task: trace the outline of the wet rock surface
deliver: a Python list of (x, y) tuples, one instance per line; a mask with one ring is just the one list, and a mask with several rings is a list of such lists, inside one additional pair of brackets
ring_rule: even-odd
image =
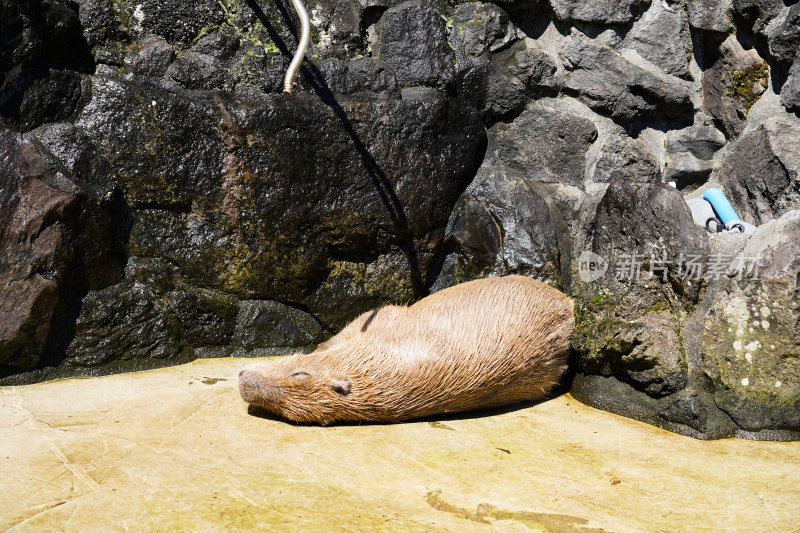
[(484, 167), (456, 205), (446, 234), (454, 249), (453, 277), (456, 282), (493, 275), (523, 274), (557, 286), (560, 280), (559, 271), (558, 241), (547, 203), (541, 195), (536, 192), (535, 187), (523, 174), (505, 167)]
[[(767, 0), (443, 2), (334, 0), (310, 4), (311, 46), (295, 81), (294, 96), (281, 95), (284, 74), (297, 45), (298, 23), (290, 3), (231, 0), (119, 2), (40, 0), (23, 4), (0, 0), (0, 25), (6, 46), (0, 50), (0, 321), (0, 382), (15, 383), (167, 365), (195, 357), (219, 355), (254, 356), (310, 349), (363, 311), (389, 303), (404, 304), (455, 283), (481, 276), (520, 273), (554, 284), (575, 298), (583, 318), (576, 341), (575, 396), (603, 408), (697, 437), (796, 438), (794, 371), (778, 376), (799, 354), (791, 335), (794, 264), (773, 250), (791, 249), (792, 213), (799, 209), (798, 3)], [(722, 188), (743, 220), (774, 229), (753, 235), (707, 235), (693, 224), (682, 197), (699, 197), (708, 186)], [(784, 270), (753, 281), (726, 274), (751, 253), (761, 253)], [(584, 251), (604, 256), (605, 274), (586, 282)], [(620, 262), (639, 255), (644, 279), (622, 281)], [(705, 261), (700, 279), (691, 281), (677, 260)], [(732, 326), (746, 307), (753, 331)], [(768, 308), (772, 321), (760, 309), (767, 299), (784, 307)]]
[(63, 338), (64, 316), (82, 291), (101, 288), (121, 279), (124, 260), (125, 225), (127, 217), (125, 203), (117, 189), (97, 190), (56, 170), (53, 165), (38, 153), (34, 145), (16, 133), (8, 131), (0, 135), (0, 222), (0, 306), (3, 318), (0, 328), (0, 372), (6, 374), (23, 369), (31, 369), (47, 358), (57, 338)]
[(395, 70), (398, 83), (404, 86), (413, 86), (424, 85), (444, 88), (454, 77), (454, 56), (447, 43), (445, 22), (433, 8), (415, 0), (410, 0), (388, 10), (383, 16), (380, 23), (380, 39), (378, 57), (392, 65)]

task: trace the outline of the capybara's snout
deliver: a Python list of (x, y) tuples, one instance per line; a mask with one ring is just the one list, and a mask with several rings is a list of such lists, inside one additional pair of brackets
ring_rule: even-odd
[(262, 403), (262, 388), (260, 384), (261, 380), (258, 374), (254, 369), (247, 368), (240, 371), (239, 376), (239, 389), (242, 399), (246, 402), (256, 404)]

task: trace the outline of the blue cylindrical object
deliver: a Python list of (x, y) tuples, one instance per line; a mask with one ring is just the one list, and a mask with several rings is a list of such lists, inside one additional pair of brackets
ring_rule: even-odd
[(709, 188), (704, 193), (703, 198), (711, 204), (720, 219), (726, 226), (731, 222), (736, 222), (741, 220), (724, 194), (720, 189), (714, 188)]

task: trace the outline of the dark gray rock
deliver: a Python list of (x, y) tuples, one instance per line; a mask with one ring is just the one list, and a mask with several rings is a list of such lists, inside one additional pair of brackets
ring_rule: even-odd
[(88, 44), (84, 38), (79, 17), (72, 4), (55, 0), (33, 0), (23, 3), (10, 0), (3, 0), (0, 5), (0, 32), (3, 36), (3, 46), (0, 50), (0, 78), (16, 67), (22, 65), (49, 66), (60, 69), (66, 68), (82, 72), (93, 72), (93, 65)]
[[(429, 264), (440, 244), (450, 210), (478, 167), (484, 132), (475, 113), (433, 91), (439, 97), (366, 102), (341, 100), (333, 110), (315, 97), (263, 97), (259, 99), (203, 101), (161, 90), (97, 77), (92, 99), (78, 126), (97, 145), (100, 155), (109, 162), (134, 214), (130, 246), (131, 256), (167, 259), (178, 267), (188, 284), (229, 292), (245, 299), (270, 299), (302, 305), (323, 320), (326, 327), (345, 322), (364, 310), (349, 290), (332, 290), (327, 300), (316, 294), (321, 286), (339, 286), (329, 277), (338, 276), (344, 286), (365, 284), (364, 306), (387, 301), (408, 302), (408, 286), (413, 286), (412, 295), (424, 285)], [(366, 265), (398, 248), (404, 251), (390, 262), (398, 278), (381, 285), (357, 269), (337, 268), (338, 263)]]
[(486, 125), (493, 124), (499, 120), (509, 119), (519, 114), (530, 99), (526, 85), (508, 70), (499, 68), (487, 59), (483, 59), (478, 62), (460, 78), (458, 87), (466, 102), (479, 111)]
[(120, 279), (125, 259), (123, 225), (126, 211), (117, 190), (109, 190), (99, 197), (89, 185), (82, 185), (58, 171), (37, 151), (36, 147), (18, 134), (7, 131), (0, 133), (0, 229), (0, 312), (3, 318), (0, 328), (0, 373), (6, 374), (8, 367), (30, 369), (40, 364), (49, 350), (59, 339), (63, 316), (77, 294), (88, 289), (103, 287)]
[(579, 33), (575, 32), (565, 41), (563, 55), (568, 71), (564, 88), (575, 94), (592, 109), (609, 116), (617, 122), (626, 123), (641, 119), (657, 116), (691, 116), (693, 109), (688, 88), (675, 78), (659, 77), (627, 61), (611, 48), (598, 43)]
[(731, 18), (730, 0), (688, 0), (686, 5), (690, 24), (693, 28), (706, 31), (720, 33), (726, 33), (734, 27)]
[(745, 127), (747, 115), (750, 108), (761, 97), (768, 84), (768, 67), (755, 50), (744, 50), (735, 35), (731, 35), (720, 46), (709, 68), (705, 71), (702, 82), (702, 90), (703, 106), (721, 126), (727, 136), (732, 137), (741, 133)]
[[(305, 303), (319, 321), (329, 330), (338, 331), (357, 315), (385, 304), (390, 301), (396, 304), (406, 304), (418, 297), (419, 290), (416, 286), (414, 265), (405, 251), (390, 251), (375, 258), (347, 260), (330, 259), (327, 265), (327, 274), (323, 282), (306, 298)], [(426, 281), (429, 276), (428, 264), (422, 275)]]
[(222, 28), (213, 31), (203, 36), (192, 46), (191, 51), (213, 57), (220, 60), (224, 60), (231, 59), (236, 53), (241, 43), (240, 37), (232, 30), (224, 26)]
[[(188, 344), (194, 348), (226, 345), (231, 342), (237, 322), (237, 316), (240, 311), (240, 302), (232, 296), (221, 291), (198, 288), (187, 285), (179, 285), (167, 294), (164, 300), (170, 313), (178, 319)], [(159, 287), (158, 280), (151, 277), (148, 281), (148, 285)], [(157, 270), (150, 274), (160, 274)]]
[(796, 113), (800, 112), (800, 61), (796, 61), (789, 73), (789, 76), (782, 88), (781, 97), (781, 102), (786, 109)]
[(225, 88), (230, 79), (222, 63), (213, 56), (188, 51), (169, 66), (166, 75), (188, 89), (200, 89), (209, 90)]
[(131, 61), (131, 69), (135, 74), (158, 77), (165, 75), (175, 56), (173, 48), (168, 42), (161, 38), (154, 37), (143, 40), (141, 47)]
[(580, 0), (549, 0), (554, 14), (557, 19), (565, 21), (572, 21), (602, 24), (624, 24), (633, 21), (649, 6), (651, 0), (606, 0), (594, 2), (588, 2)]
[(489, 152), (493, 156), (495, 165), (503, 165), (522, 173), (532, 181), (552, 183), (566, 183), (580, 186), (583, 182), (587, 150), (597, 137), (597, 130), (591, 121), (565, 112), (548, 109), (540, 104), (532, 103), (512, 123), (498, 123), (490, 139)]
[(453, 50), (448, 45), (446, 23), (435, 10), (417, 0), (412, 0), (398, 5), (385, 12), (380, 23), (380, 39), (378, 57), (390, 64), (395, 71), (398, 83), (402, 86), (411, 86), (422, 85), (443, 88), (451, 82), (455, 73)]
[(635, 24), (623, 43), (623, 48), (630, 48), (637, 51), (642, 57), (661, 68), (665, 73), (685, 79), (691, 79), (689, 68), (689, 61), (692, 51), (691, 39), (686, 12), (675, 5), (670, 8), (660, 8), (649, 11)]
[(763, 34), (767, 26), (776, 16), (780, 14), (784, 4), (783, 0), (732, 0), (731, 5), (734, 16), (737, 17), (738, 21), (743, 21), (751, 31), (757, 34)]
[(267, 301), (248, 300), (241, 302), (239, 309), (233, 341), (234, 344), (246, 350), (281, 347), (307, 347), (323, 341), (323, 332), (319, 324), (313, 317), (299, 310), (277, 302)]
[(80, 23), (90, 48), (94, 48), (105, 43), (114, 41), (121, 42), (127, 41), (129, 36), (121, 21), (120, 10), (125, 9), (121, 3), (115, 3), (109, 0), (78, 0)]
[[(291, 59), (285, 55), (271, 54), (266, 53), (263, 46), (259, 46), (252, 43), (244, 42), (238, 50), (227, 68), (232, 83), (240, 90), (254, 90), (259, 93), (282, 93), (285, 72), (290, 63)], [(304, 92), (309, 90), (308, 86), (302, 73), (295, 78), (295, 92)]]
[(55, 0), (35, 0), (21, 5), (17, 2), (6, 0), (0, 2), (0, 32), (4, 44), (0, 50), (0, 118), (4, 117), (8, 123), (25, 132), (43, 123), (63, 120), (73, 117), (82, 105), (84, 89), (80, 74), (94, 72), (94, 66), (88, 44), (83, 36), (78, 15), (72, 8)]
[(349, 59), (363, 51), (361, 30), (363, 18), (363, 9), (361, 3), (357, 0), (331, 0), (311, 5), (307, 4), (312, 25), (319, 39), (312, 39), (311, 53), (321, 58)]
[(796, 3), (789, 8), (785, 19), (775, 28), (769, 31), (768, 38), (769, 52), (782, 68), (788, 69), (795, 60), (800, 49), (800, 4)]
[(694, 126), (680, 130), (671, 131), (667, 133), (666, 148), (666, 167), (665, 181), (674, 181), (679, 189), (699, 185), (706, 181), (712, 171), (714, 154), (723, 147), (726, 141), (724, 135), (714, 127), (710, 126)]
[(0, 367), (31, 368), (36, 365), (46, 349), (49, 338), (52, 318), (58, 302), (58, 288), (56, 282), (47, 279), (38, 274), (33, 274), (24, 279), (10, 279), (5, 275), (0, 296), (0, 311), (4, 319), (0, 322)]
[[(604, 276), (580, 286), (578, 326), (573, 342), (580, 354), (580, 366), (582, 374), (612, 377), (655, 399), (682, 390), (686, 385), (688, 364), (681, 334), (681, 326), (685, 316), (693, 310), (701, 294), (700, 285), (683, 271), (675, 251), (705, 259), (709, 253), (709, 245), (704, 229), (694, 225), (690, 211), (677, 190), (664, 184), (647, 184), (639, 186), (620, 180), (610, 186), (598, 207), (593, 229), (591, 251), (603, 258), (608, 266)], [(581, 399), (590, 401), (596, 391), (581, 391)]]
[(534, 190), (532, 185), (521, 173), (502, 167), (485, 166), (481, 169), (473, 182), (456, 204), (446, 233), (454, 250), (454, 281), (459, 282), (492, 275), (523, 274), (554, 285), (560, 286), (558, 243), (547, 202)]
[(352, 61), (321, 60), (315, 63), (329, 89), (335, 94), (346, 95), (354, 99), (377, 99), (399, 98), (400, 92), (394, 72), (386, 62), (372, 59), (361, 59)]
[(658, 162), (655, 157), (641, 142), (621, 134), (612, 134), (605, 139), (602, 144), (594, 166), (594, 171), (591, 178), (596, 183), (610, 183), (620, 179), (636, 183), (653, 183), (659, 181), (661, 174)]
[(796, 148), (800, 145), (800, 120), (793, 118), (774, 118), (768, 120), (755, 131), (743, 135), (731, 153), (723, 162), (718, 174), (717, 178), (732, 204), (744, 221), (758, 225), (778, 217), (791, 210), (800, 208), (800, 157)]
[(518, 30), (510, 20), (506, 12), (496, 5), (478, 2), (469, 2), (457, 5), (453, 14), (453, 25), (461, 32), (465, 54), (469, 56), (477, 57), (490, 52), (496, 52), (508, 46), (520, 38)]
[(175, 364), (194, 358), (176, 318), (168, 312), (151, 291), (141, 284), (133, 282), (124, 282), (102, 290), (91, 291), (82, 301), (79, 315), (75, 324), (75, 335), (66, 350), (66, 365), (73, 367), (94, 368), (103, 367), (106, 372), (113, 366), (123, 370), (126, 366), (138, 369), (156, 365)]
[(143, 0), (127, 5), (122, 5), (120, 9), (125, 9), (124, 18), (127, 23), (127, 30), (134, 35), (139, 36), (155, 35), (162, 37), (171, 43), (189, 44), (201, 33), (204, 28), (219, 26), (225, 19), (226, 13), (221, 3), (214, 0), (198, 0), (191, 3), (187, 3), (180, 0)]
[(537, 49), (525, 49), (515, 53), (514, 57), (514, 61), (509, 67), (509, 72), (518, 78), (526, 87), (535, 91), (539, 90), (560, 89), (562, 82), (558, 74), (558, 68), (555, 59), (545, 52)]

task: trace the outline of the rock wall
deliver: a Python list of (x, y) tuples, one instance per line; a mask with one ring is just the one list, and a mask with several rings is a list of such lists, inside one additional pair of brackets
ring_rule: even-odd
[[(521, 273), (550, 283), (575, 296), (578, 319), (573, 395), (587, 403), (696, 437), (800, 438), (800, 176), (800, 3), (787, 1), (499, 0), (493, 3), (372, 0), (309, 0), (313, 41), (292, 96), (281, 95), (282, 79), (296, 44), (297, 22), (287, 1), (77, 0), (0, 1), (0, 26), (5, 43), (0, 54), (0, 382), (12, 383), (172, 364), (198, 356), (279, 353), (312, 347), (361, 312), (384, 303), (407, 303), (445, 286), (482, 276)], [(745, 220), (761, 226), (754, 236), (708, 234), (694, 223), (685, 202), (711, 186), (722, 188)]]

